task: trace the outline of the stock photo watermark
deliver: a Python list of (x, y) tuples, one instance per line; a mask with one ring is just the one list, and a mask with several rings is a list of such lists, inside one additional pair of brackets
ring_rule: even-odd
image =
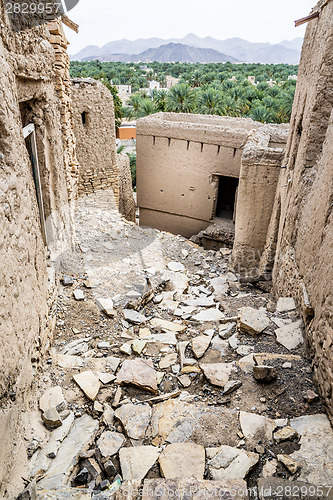
[(5, 0), (5, 8), (12, 27), (16, 31), (23, 31), (43, 24), (51, 21), (68, 13), (76, 7), (80, 0)]

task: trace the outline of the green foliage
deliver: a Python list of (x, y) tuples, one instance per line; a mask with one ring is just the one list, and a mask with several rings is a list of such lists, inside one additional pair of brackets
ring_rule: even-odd
[[(149, 72), (139, 68), (141, 64), (135, 63), (102, 63), (98, 61), (82, 62), (72, 61), (71, 66), (71, 77), (90, 77), (102, 80), (110, 89), (114, 97), (116, 112), (117, 126), (119, 126), (121, 118), (133, 119), (164, 111), (195, 113), (250, 117), (263, 122), (285, 123), (290, 120), (296, 82), (287, 78), (291, 75), (297, 74), (298, 67), (284, 64), (275, 65), (271, 64), (234, 64), (230, 63), (220, 64), (161, 63), (157, 62), (149, 63)], [(148, 89), (150, 80), (157, 80), (164, 87), (167, 74), (179, 79), (179, 83), (168, 92), (164, 90), (153, 90), (150, 94)], [(126, 106), (122, 107), (121, 102), (116, 92), (115, 84), (132, 85), (132, 95)], [(248, 76), (255, 76), (256, 86), (252, 85), (248, 80)], [(273, 86), (267, 84), (271, 80), (277, 83)]]
[(136, 154), (135, 152), (133, 153), (127, 153), (128, 156), (130, 161), (130, 165), (132, 178), (132, 185), (134, 189), (136, 185)]
[(196, 97), (195, 93), (189, 84), (183, 83), (179, 83), (179, 84), (171, 88), (166, 99), (166, 110), (170, 112), (183, 113), (193, 113), (196, 108)]
[(122, 102), (118, 94), (117, 88), (109, 83), (105, 78), (102, 78), (101, 80), (105, 86), (109, 89), (113, 97), (114, 108), (115, 116), (115, 123), (116, 127), (120, 127), (121, 125), (122, 120), (123, 116), (123, 111)]

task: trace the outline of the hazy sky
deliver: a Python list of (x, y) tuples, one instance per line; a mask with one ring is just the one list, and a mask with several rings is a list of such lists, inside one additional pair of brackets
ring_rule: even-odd
[(69, 17), (81, 26), (79, 35), (69, 30), (65, 30), (70, 41), (69, 54), (76, 53), (87, 45), (96, 45), (101, 46), (111, 41), (125, 38), (133, 40), (139, 38), (158, 37), (165, 38), (182, 37), (191, 32), (201, 37), (210, 36), (220, 39), (239, 37), (252, 41), (276, 43), (285, 39), (291, 39), (304, 35), (304, 27), (295, 28), (293, 21), (308, 15), (312, 7), (316, 5), (316, 0), (199, 0), (117, 0), (80, 0), (79, 4), (69, 13)]

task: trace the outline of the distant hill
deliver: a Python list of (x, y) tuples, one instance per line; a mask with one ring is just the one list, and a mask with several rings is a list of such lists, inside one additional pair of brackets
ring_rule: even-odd
[[(236, 58), (227, 55), (213, 49), (204, 49), (178, 43), (170, 43), (156, 48), (151, 48), (139, 54), (109, 54), (98, 56), (99, 60), (103, 62), (141, 62), (151, 62), (155, 61), (160, 62), (167, 62), (210, 63), (239, 62)], [(95, 59), (95, 57), (87, 57), (82, 60), (88, 61)]]
[[(226, 57), (229, 61), (236, 60), (243, 62), (264, 63), (275, 63), (298, 64), (300, 59), (300, 55), (303, 39), (299, 38), (289, 41), (285, 40), (278, 44), (262, 43), (252, 43), (240, 38), (232, 38), (224, 40), (218, 40), (211, 37), (201, 38), (193, 34), (189, 34), (182, 39), (170, 39), (166, 40), (158, 38), (139, 39), (134, 41), (125, 39), (116, 41), (109, 42), (101, 48), (97, 46), (88, 46), (75, 55), (71, 56), (71, 60), (91, 60), (98, 59), (102, 61), (122, 61), (135, 62), (139, 60), (145, 61), (147, 59), (141, 59), (146, 52), (150, 53), (147, 61), (151, 61), (154, 53), (148, 51), (171, 45), (180, 45), (202, 49), (211, 49), (220, 53), (222, 57)], [(188, 56), (192, 62), (208, 62), (208, 61), (192, 58), (199, 57), (206, 58), (202, 53), (190, 52), (187, 48)], [(161, 62), (169, 62), (162, 58)], [(167, 52), (172, 49), (162, 50)], [(140, 56), (138, 59), (133, 56)], [(213, 57), (217, 57), (216, 53)]]

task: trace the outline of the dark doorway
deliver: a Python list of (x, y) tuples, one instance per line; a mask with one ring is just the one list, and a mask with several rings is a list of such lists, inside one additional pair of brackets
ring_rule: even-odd
[(235, 212), (235, 206), (236, 202), (239, 179), (237, 178), (223, 176), (219, 176), (218, 193), (216, 208), (216, 217), (230, 220), (234, 220)]

